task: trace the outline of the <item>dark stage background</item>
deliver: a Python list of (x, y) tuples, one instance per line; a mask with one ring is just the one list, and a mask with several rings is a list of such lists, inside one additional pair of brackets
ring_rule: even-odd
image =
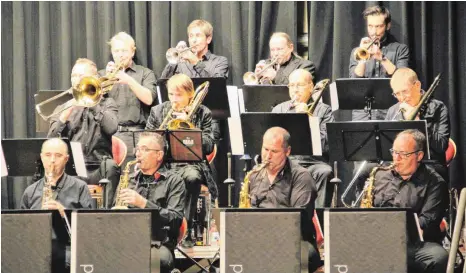
[[(466, 162), (465, 140), (466, 130), (466, 107), (460, 107), (466, 103), (466, 78), (464, 74), (466, 64), (466, 2), (370, 2), (35, 2), (1, 2), (2, 43), (1, 74), (2, 81), (1, 138), (35, 137), (34, 93), (42, 89), (67, 89), (70, 84), (70, 72), (75, 60), (80, 57), (86, 57), (95, 61), (100, 69), (110, 60), (110, 49), (106, 42), (118, 31), (127, 31), (136, 41), (136, 62), (153, 69), (159, 77), (166, 63), (165, 51), (181, 40), (187, 41), (186, 28), (192, 20), (200, 18), (210, 21), (214, 27), (212, 51), (229, 59), (230, 65), (229, 84), (241, 86), (243, 72), (250, 71), (258, 61), (268, 56), (268, 39), (273, 31), (288, 32), (296, 43), (305, 32), (309, 41), (297, 46), (316, 64), (319, 78), (339, 78), (348, 77), (349, 56), (352, 48), (358, 45), (361, 38), (365, 36), (365, 23), (361, 14), (366, 7), (378, 4), (387, 6), (392, 14), (392, 26), (391, 33), (410, 48), (412, 58), (411, 67), (419, 74), (424, 90), (428, 87), (437, 73), (442, 72), (442, 80), (435, 94), (435, 98), (442, 100), (450, 110), (451, 134), (457, 145), (458, 155), (450, 167), (450, 177), (454, 186), (461, 187), (465, 185), (466, 171), (464, 167)], [(2, 179), (2, 208), (18, 207), (20, 198), (25, 188), (32, 181), (25, 179)], [(226, 138), (217, 156), (218, 180), (223, 181), (226, 177), (226, 154), (228, 143)], [(243, 165), (235, 164), (236, 181), (243, 178), (238, 176)], [(226, 191), (222, 187), (220, 204), (226, 204)], [(335, 113), (339, 120), (349, 119), (348, 113)], [(303, 12), (305, 4), (307, 8), (307, 14)]]

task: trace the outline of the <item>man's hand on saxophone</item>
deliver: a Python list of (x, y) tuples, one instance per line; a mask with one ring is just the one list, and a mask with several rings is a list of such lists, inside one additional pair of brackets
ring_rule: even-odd
[(140, 208), (145, 208), (147, 203), (147, 200), (135, 191), (127, 188), (128, 189), (122, 189), (120, 193), (120, 197), (122, 201), (129, 205)]

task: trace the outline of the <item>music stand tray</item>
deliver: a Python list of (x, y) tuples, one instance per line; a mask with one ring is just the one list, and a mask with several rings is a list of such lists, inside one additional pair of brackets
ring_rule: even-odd
[[(2, 146), (8, 170), (8, 176), (32, 176), (36, 174), (43, 174), (43, 165), (40, 156), (42, 144), (47, 138), (20, 138), (16, 139), (2, 139)], [(67, 143), (70, 156), (65, 168), (66, 173), (73, 176), (77, 175), (71, 147), (70, 141), (67, 139), (61, 139)]]
[[(190, 78), (193, 82), (195, 89), (203, 83), (209, 81), (210, 83), (209, 90), (207, 94), (202, 103), (204, 105), (211, 110), (213, 119), (226, 119), (230, 116), (230, 112), (227, 92), (226, 83), (226, 79), (222, 77), (217, 77), (213, 78)], [(168, 91), (166, 85), (168, 79), (164, 78), (157, 81), (159, 103), (164, 103), (162, 102), (168, 101)]]
[[(73, 98), (72, 94), (68, 94), (46, 104), (41, 107), (42, 113), (47, 116), (53, 113), (56, 107), (64, 103)], [(39, 90), (37, 94), (34, 95), (35, 104), (37, 104), (66, 91), (67, 90)], [(50, 126), (49, 122), (44, 120), (35, 109), (36, 133), (43, 133), (47, 134)]]
[(243, 139), (245, 147), (244, 153), (251, 155), (260, 154), (264, 134), (269, 128), (277, 126), (284, 128), (289, 132), (291, 136), (290, 143), (292, 155), (313, 155), (313, 152), (311, 140), (311, 132), (308, 115), (303, 113), (242, 113), (240, 117), (241, 119), (241, 126), (243, 134)]
[[(424, 119), (419, 121), (387, 121), (333, 122), (327, 123), (327, 130), (329, 146), (329, 153), (330, 161), (369, 161), (378, 162), (382, 160), (387, 161), (392, 161), (392, 156), (389, 151), (397, 134), (402, 131), (409, 129), (416, 129), (427, 135), (427, 125)], [(427, 158), (430, 158), (428, 143), (427, 140), (426, 151)]]
[(268, 112), (272, 111), (273, 107), (285, 101), (290, 100), (288, 89), (287, 85), (242, 85), (242, 93), (244, 104), (244, 108), (246, 112)]

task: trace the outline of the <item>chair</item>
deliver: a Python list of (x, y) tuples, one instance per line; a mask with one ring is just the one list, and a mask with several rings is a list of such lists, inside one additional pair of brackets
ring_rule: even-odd
[(127, 155), (127, 147), (125, 143), (119, 138), (115, 136), (112, 136), (112, 153), (113, 159), (117, 165), (117, 166), (121, 166), (125, 160), (125, 159)]
[(96, 200), (96, 208), (99, 209), (103, 208), (103, 187), (100, 185), (91, 185), (89, 184), (87, 185), (91, 195), (91, 198)]
[(446, 157), (446, 165), (449, 166), (451, 162), (456, 156), (457, 148), (455, 142), (450, 138), (449, 140), (448, 147), (445, 153)]
[(316, 234), (316, 239), (317, 247), (319, 247), (319, 248), (323, 245), (324, 241), (324, 239), (322, 229), (320, 223), (320, 222), (317, 216), (317, 213), (314, 209), (314, 215), (312, 218), (313, 223), (315, 228)]
[(209, 164), (213, 164), (212, 163), (216, 156), (217, 152), (217, 144), (215, 144), (214, 147), (213, 151), (209, 154), (206, 157)]

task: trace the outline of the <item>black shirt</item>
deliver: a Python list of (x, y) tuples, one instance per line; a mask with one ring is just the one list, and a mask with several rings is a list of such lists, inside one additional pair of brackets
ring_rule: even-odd
[[(123, 126), (146, 125), (146, 120), (150, 110), (151, 105), (146, 105), (136, 97), (134, 93), (127, 84), (115, 84), (112, 90), (107, 94), (116, 101), (118, 108), (118, 124)], [(156, 90), (156, 78), (153, 71), (140, 65), (136, 65), (133, 61), (131, 66), (125, 69), (126, 73), (133, 78), (140, 84), (151, 91), (152, 101), (156, 100), (157, 95)], [(105, 69), (98, 72), (102, 76), (106, 74)]]
[[(173, 249), (176, 244), (177, 237), (182, 220), (184, 216), (184, 207), (186, 195), (186, 191), (184, 181), (178, 174), (168, 171), (162, 166), (151, 178), (139, 172), (131, 175), (129, 188), (134, 190), (143, 197), (147, 199), (146, 208), (157, 209), (160, 217), (154, 221), (156, 225), (153, 231), (153, 238), (154, 240), (163, 242)], [(164, 227), (169, 227), (168, 234), (169, 240), (165, 243), (165, 234)]]
[[(408, 46), (404, 44), (397, 42), (395, 38), (391, 34), (387, 33), (382, 39), (380, 45), (380, 49), (383, 55), (394, 64), (397, 68), (408, 67), (410, 55)], [(360, 47), (357, 47), (352, 50), (350, 57), (349, 74), (349, 78), (387, 78), (392, 77), (387, 72), (383, 66), (380, 61), (373, 59), (369, 59), (365, 64), (365, 69), (364, 76), (360, 77), (354, 73), (355, 68), (359, 62), (355, 60), (354, 55), (355, 50)]]
[(374, 207), (405, 207), (412, 208), (418, 214), (420, 227), (424, 230), (423, 236), (426, 241), (436, 241), (440, 235), (440, 223), (445, 213), (448, 202), (448, 194), (447, 185), (443, 178), (432, 169), (421, 163), (415, 173), (407, 180), (403, 180), (401, 176), (393, 170), (381, 170), (376, 173), (375, 178), (373, 195), (374, 197), (373, 203)]
[[(56, 192), (56, 201), (63, 205), (67, 209), (77, 209), (84, 208), (89, 209), (91, 208), (92, 200), (87, 184), (83, 181), (69, 175), (65, 174), (57, 181), (56, 187), (52, 187), (52, 190)], [(41, 209), (44, 183), (44, 177), (38, 181), (28, 186), (23, 194), (21, 204), (21, 209)]]
[(299, 69), (303, 69), (309, 71), (311, 74), (314, 81), (316, 77), (315, 73), (316, 67), (311, 61), (303, 59), (299, 57), (292, 53), (289, 60), (283, 64), (281, 64), (279, 68), (273, 81), (274, 84), (279, 85), (287, 85), (289, 82), (289, 76), (294, 70)]
[(177, 64), (172, 64), (168, 63), (164, 69), (162, 73), (161, 78), (169, 78), (174, 75), (182, 73), (186, 75), (191, 78), (198, 78), (203, 77), (207, 78), (212, 77), (219, 77), (228, 78), (228, 61), (226, 57), (215, 55), (208, 51), (196, 65), (193, 65), (187, 62), (181, 62)]
[[(435, 160), (442, 164), (445, 164), (445, 153), (448, 147), (450, 135), (449, 127), (450, 127), (448, 111), (444, 103), (435, 99), (431, 99), (427, 105), (425, 112), (420, 113), (420, 120), (426, 120), (430, 151), (432, 160)], [(399, 113), (399, 107), (401, 103), (397, 103), (388, 109), (386, 120), (404, 120), (403, 115)]]
[[(81, 142), (86, 162), (100, 162), (104, 156), (112, 157), (112, 144), (111, 139), (113, 134), (117, 131), (118, 123), (117, 117), (118, 113), (116, 104), (113, 99), (103, 97), (99, 104), (90, 108), (78, 107), (74, 109), (69, 118), (65, 123), (60, 122), (58, 115), (51, 118), (49, 131), (47, 137), (66, 137), (71, 141)], [(63, 105), (56, 107), (55, 111), (59, 110)]]

